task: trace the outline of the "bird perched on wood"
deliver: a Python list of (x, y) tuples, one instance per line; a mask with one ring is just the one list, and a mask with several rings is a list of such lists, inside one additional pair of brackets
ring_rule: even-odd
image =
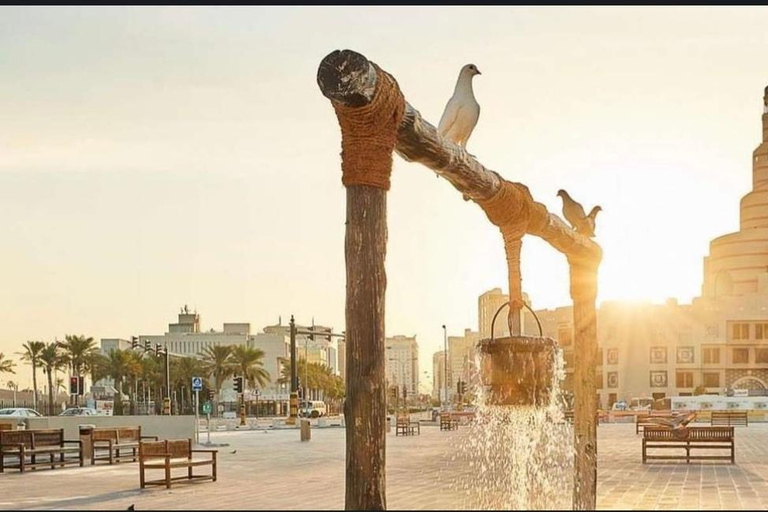
[(474, 96), (472, 85), (472, 80), (475, 75), (480, 75), (481, 73), (474, 64), (468, 64), (462, 67), (457, 80), (453, 95), (448, 102), (438, 125), (438, 134), (465, 148), (467, 141), (478, 121), (480, 112), (480, 107)]
[(560, 189), (557, 194), (563, 201), (563, 214), (565, 218), (578, 233), (590, 237), (595, 237), (595, 218), (598, 212), (603, 209), (599, 206), (595, 206), (587, 216), (581, 204), (572, 199), (570, 195), (565, 190)]
[(233, 454), (236, 454), (237, 452), (237, 450), (234, 450), (229, 453)]
[(135, 510), (135, 506), (136, 505), (132, 504), (125, 510)]

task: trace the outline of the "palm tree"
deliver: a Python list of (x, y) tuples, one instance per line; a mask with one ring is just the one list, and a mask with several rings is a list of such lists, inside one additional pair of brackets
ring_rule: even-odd
[(52, 342), (45, 345), (38, 357), (45, 374), (47, 375), (48, 383), (48, 415), (54, 415), (54, 403), (55, 399), (53, 381), (54, 383), (54, 373), (66, 364), (58, 343)]
[[(192, 404), (192, 399), (191, 382), (193, 377), (201, 377), (204, 373), (201, 361), (193, 357), (182, 357), (180, 358), (175, 358), (171, 360), (171, 365), (172, 387), (177, 388), (180, 393), (183, 402), (186, 397), (186, 404)], [(183, 408), (188, 410), (188, 407)]]
[(33, 392), (34, 409), (37, 410), (38, 404), (38, 389), (36, 377), (36, 371), (39, 364), (39, 356), (41, 352), (45, 347), (45, 343), (41, 341), (27, 341), (22, 347), (25, 352), (20, 353), (21, 359), (30, 363), (32, 367), (33, 379), (33, 386), (34, 394)]
[[(72, 375), (79, 376), (87, 369), (87, 362), (91, 353), (97, 350), (93, 337), (86, 337), (83, 335), (65, 335), (65, 342), (59, 344), (64, 349), (67, 361), (72, 371)], [(74, 401), (76, 405), (79, 397), (75, 394)]]
[(246, 384), (252, 389), (257, 387), (263, 387), (270, 381), (270, 375), (263, 367), (263, 358), (265, 354), (263, 350), (255, 348), (240, 345), (233, 348), (231, 355), (231, 360), (236, 372), (243, 377)]
[(103, 354), (98, 350), (94, 350), (87, 355), (85, 364), (90, 373), (91, 379), (93, 384), (109, 376), (107, 370), (109, 361), (108, 357)]
[(233, 375), (234, 369), (231, 358), (232, 350), (232, 346), (219, 346), (215, 345), (206, 347), (206, 349), (198, 355), (202, 358), (203, 367), (206, 374), (214, 379), (214, 387), (217, 397), (225, 380)]
[(4, 354), (0, 352), (0, 373), (11, 373), (15, 374), (14, 368), (17, 364), (13, 361), (5, 358)]
[[(135, 385), (135, 381), (142, 373), (142, 366), (141, 361), (137, 355), (131, 350), (126, 350), (114, 349), (109, 352), (106, 371), (108, 375), (114, 379), (116, 393), (114, 401), (114, 415), (121, 415), (123, 412), (123, 402), (122, 397), (124, 393), (124, 383), (126, 379)], [(134, 399), (133, 386), (131, 386), (130, 396), (132, 405)]]

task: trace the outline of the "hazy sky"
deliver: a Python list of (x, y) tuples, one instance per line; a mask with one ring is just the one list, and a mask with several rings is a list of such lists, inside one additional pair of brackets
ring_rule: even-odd
[[(290, 315), (343, 329), (345, 288), (344, 243), (345, 192), (340, 180), (340, 132), (331, 106), (314, 81), (318, 64), (331, 50), (348, 48), (361, 52), (394, 75), (409, 102), (436, 125), (462, 65), (472, 62), (483, 72), (475, 80), (475, 94), (483, 110), (467, 148), (484, 164), (509, 179), (527, 184), (537, 199), (559, 214), (558, 188), (565, 188), (588, 209), (600, 203), (596, 238), (604, 249), (598, 300), (678, 298), (685, 303), (700, 292), (703, 259), (711, 238), (738, 229), (738, 200), (751, 186), (751, 152), (759, 142), (763, 89), (768, 83), (768, 7), (539, 7), (317, 7), (1, 7), (0, 30), (0, 350), (9, 356), (30, 338), (51, 341), (66, 334), (86, 334), (97, 338), (163, 333), (185, 302), (199, 311), (204, 329), (220, 329), (223, 322), (251, 322), (253, 331)], [(418, 335), (422, 370), (431, 370), (431, 352), (442, 348), (442, 323), (452, 335), (477, 326), (477, 295), (493, 287), (507, 288), (502, 238), (480, 210), (427, 168), (396, 158), (389, 200), (387, 334)], [(523, 252), (524, 287), (538, 308), (569, 304), (566, 260), (543, 241), (528, 237)], [(29, 372), (22, 368), (18, 379), (25, 385)]]

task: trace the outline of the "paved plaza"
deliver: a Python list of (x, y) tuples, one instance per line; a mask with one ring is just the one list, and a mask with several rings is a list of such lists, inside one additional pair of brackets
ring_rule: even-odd
[[(0, 476), (0, 509), (124, 509), (133, 503), (136, 510), (185, 509), (189, 510), (238, 509), (344, 509), (344, 428), (318, 428), (313, 430), (311, 442), (301, 443), (298, 430), (219, 432), (211, 434), (212, 442), (230, 444), (219, 449), (218, 482), (181, 483), (168, 490), (161, 488), (139, 489), (138, 463), (129, 463), (33, 471), (22, 475), (12, 469)], [(641, 437), (636, 435), (634, 424), (601, 424), (599, 428), (598, 509), (768, 509), (768, 424), (753, 424), (748, 427), (736, 427), (736, 465), (717, 463), (641, 463)], [(466, 509), (465, 494), (453, 483), (470, 469), (455, 454), (456, 447), (465, 444), (468, 430), (440, 431), (438, 427), (424, 426), (420, 436), (396, 437), (393, 432), (387, 436), (387, 497), (389, 509)], [(155, 472), (150, 478), (160, 477), (162, 472)]]

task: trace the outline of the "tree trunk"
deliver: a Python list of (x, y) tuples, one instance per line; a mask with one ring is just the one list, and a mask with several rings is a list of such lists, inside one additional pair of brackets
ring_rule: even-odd
[(33, 379), (33, 391), (34, 409), (39, 412), (38, 409), (38, 392), (36, 376), (36, 369), (37, 365), (35, 360), (32, 361)]
[(345, 253), (347, 269), (346, 324), (347, 377), (345, 410), (346, 436), (346, 495), (345, 506), (347, 510), (386, 510), (385, 445), (386, 399), (385, 376), (385, 291), (386, 287), (385, 260), (387, 236), (386, 213), (386, 191), (368, 186), (352, 186), (347, 188), (347, 225), (345, 243)]
[(48, 410), (48, 415), (52, 417), (54, 413), (53, 406), (54, 401), (53, 390), (53, 382), (52, 371), (49, 370), (47, 371), (48, 381), (49, 399)]
[(595, 304), (597, 289), (597, 261), (570, 259), (571, 295), (573, 300), (574, 342), (574, 393), (575, 397), (574, 420), (575, 448), (573, 509), (578, 510), (596, 510), (597, 463), (596, 390), (595, 376), (597, 359), (596, 313)]

